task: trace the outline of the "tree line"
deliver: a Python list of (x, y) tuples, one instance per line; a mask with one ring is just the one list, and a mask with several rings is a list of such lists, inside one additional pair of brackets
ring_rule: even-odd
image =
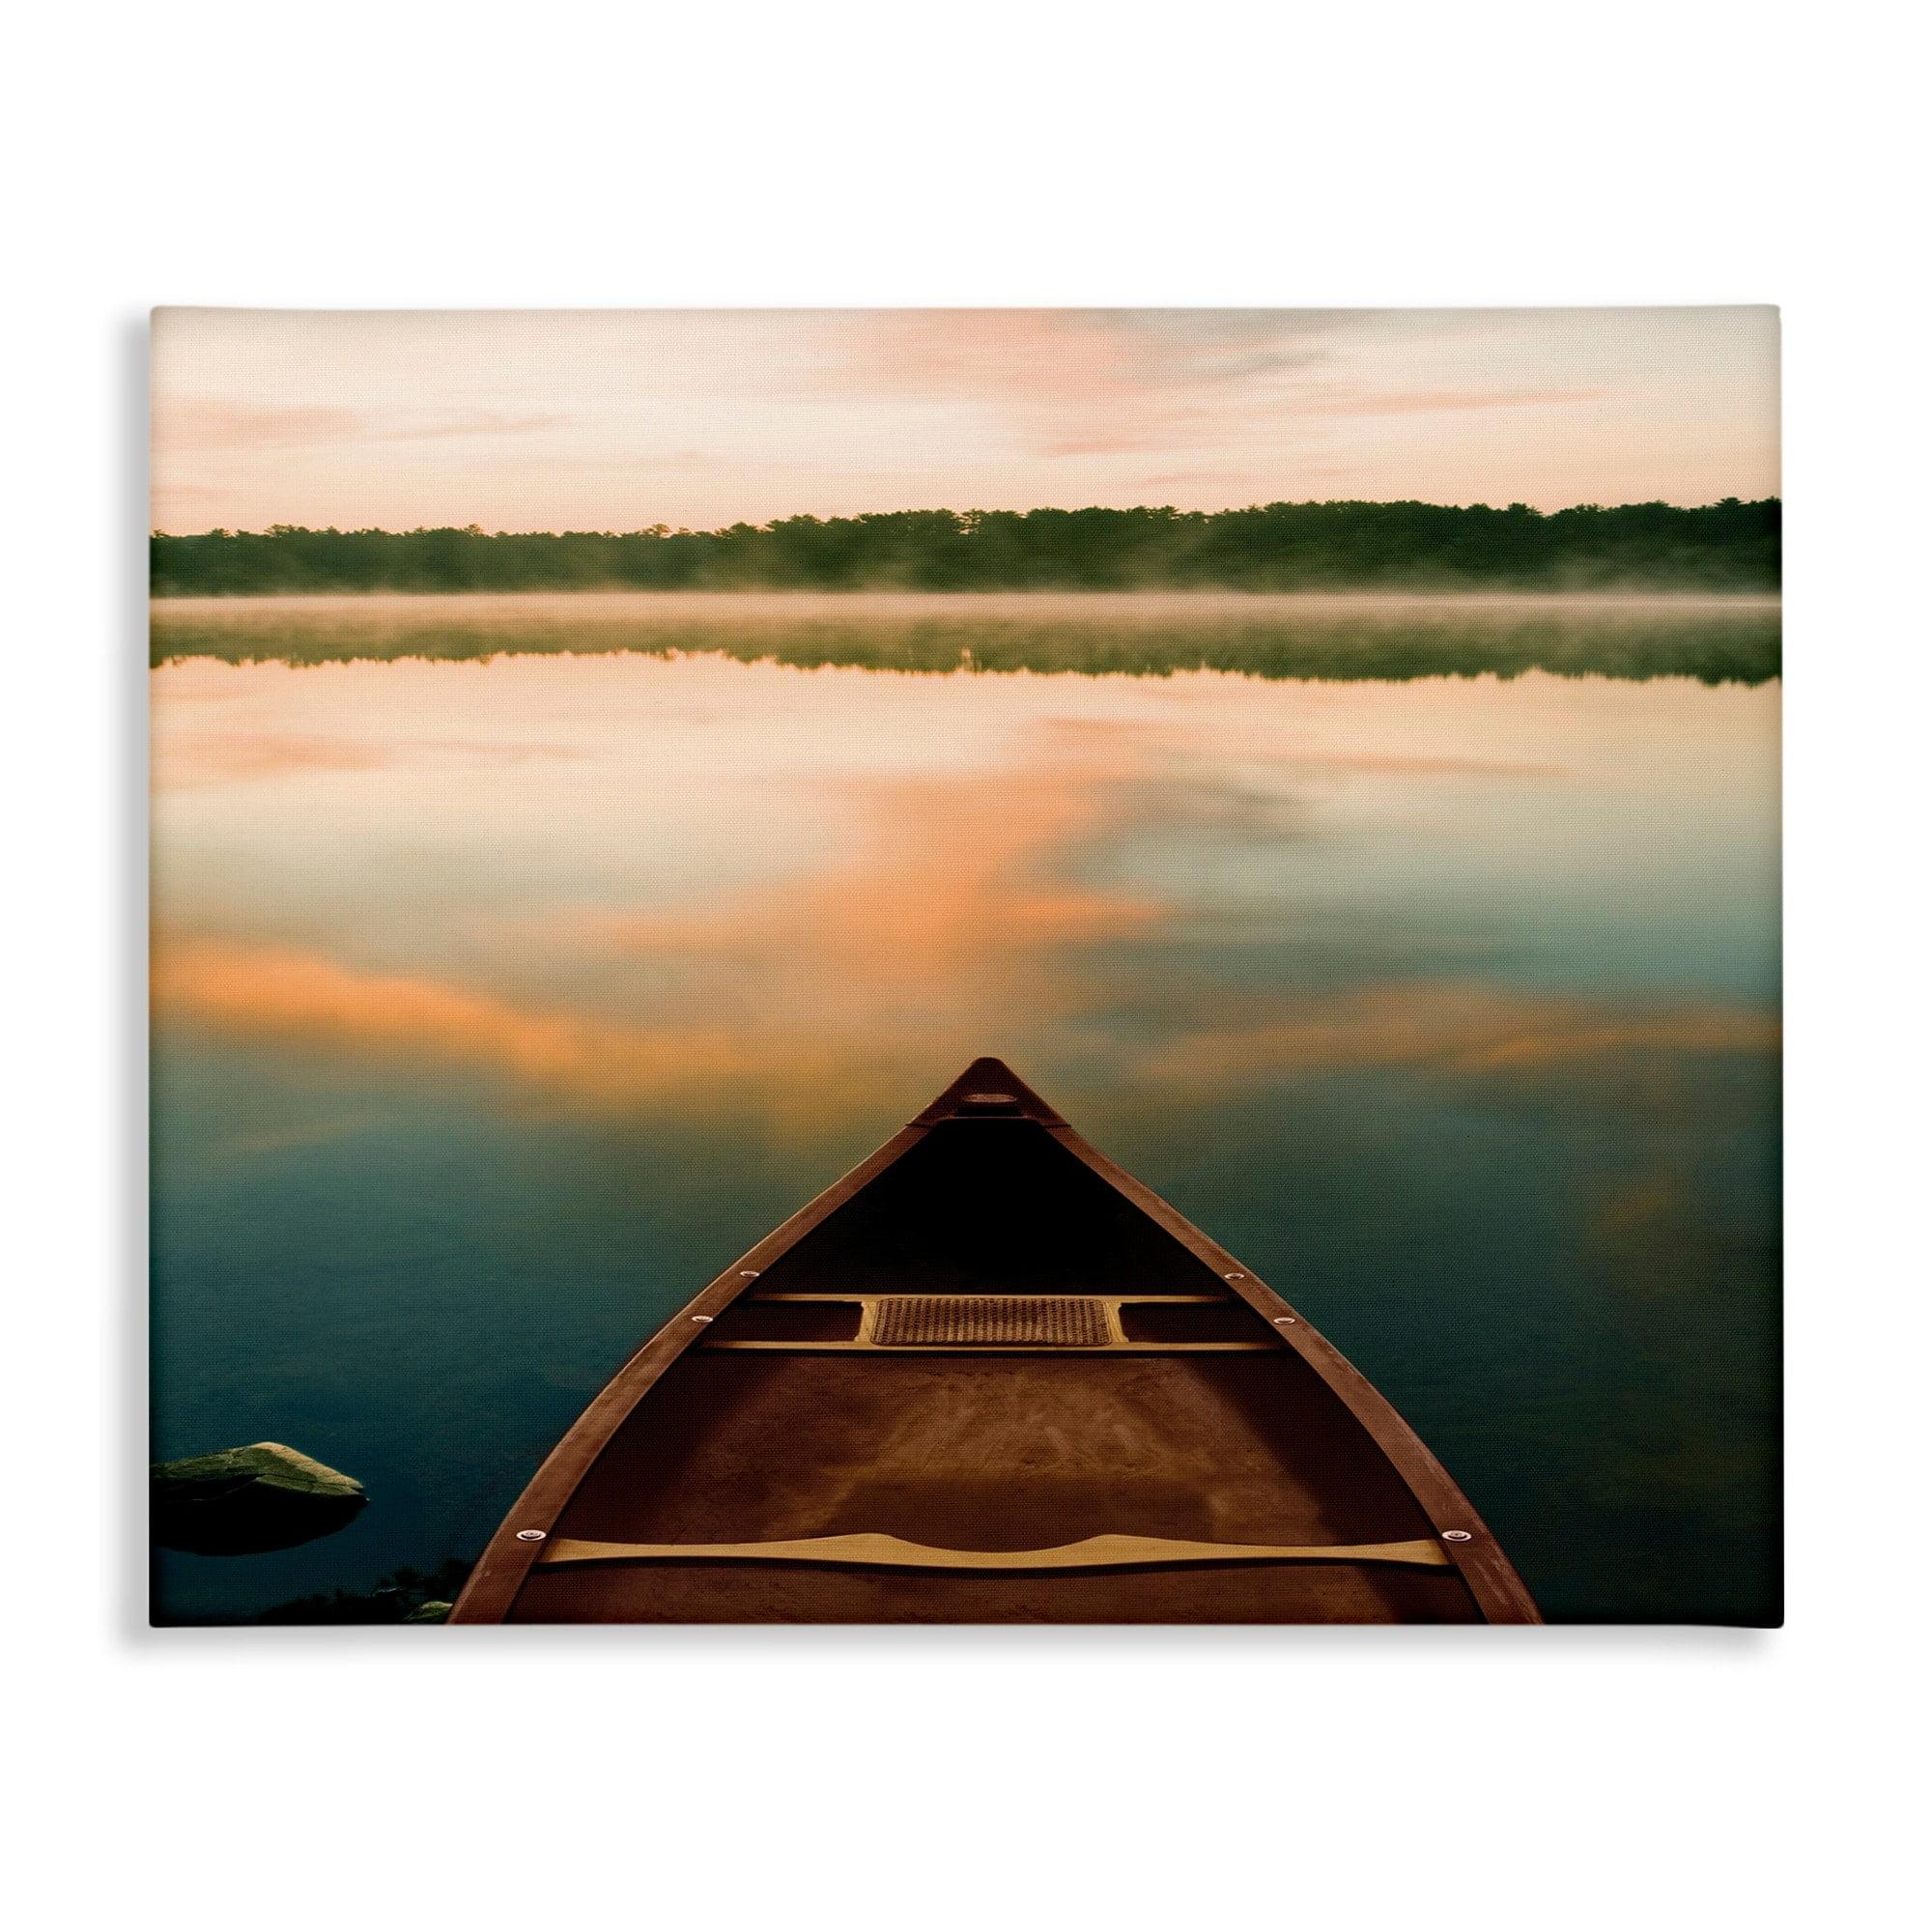
[(1546, 514), (1522, 504), (1450, 506), (1414, 502), (1280, 502), (1208, 513), (1162, 507), (977, 511), (924, 510), (828, 518), (802, 516), (702, 531), (657, 526), (634, 531), (487, 532), (480, 527), (339, 530), (277, 525), (263, 531), (153, 535), (151, 583), (156, 596), (365, 592), (560, 591), (584, 589), (1242, 590), (1642, 587), (1770, 591), (1779, 585), (1781, 501), (1728, 499), (1707, 505), (1582, 505)]

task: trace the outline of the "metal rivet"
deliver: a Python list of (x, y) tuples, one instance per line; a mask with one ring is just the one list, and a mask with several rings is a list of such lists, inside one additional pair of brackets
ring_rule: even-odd
[(1247, 1279), (1246, 1273), (1239, 1271), (1230, 1271), (1224, 1274), (1223, 1278), (1229, 1280)]
[(1293, 1325), (1297, 1319), (1290, 1316), (1274, 1318), (1275, 1325)]
[(760, 1271), (754, 1268), (745, 1268), (738, 1271), (741, 1278), (754, 1278)]
[(526, 1528), (516, 1532), (517, 1540), (532, 1543), (545, 1540), (547, 1535), (546, 1530), (534, 1528)]
[(694, 1322), (700, 1323), (710, 1322), (714, 1319), (711, 1315), (694, 1315), (691, 1319)]
[(1464, 1543), (1471, 1540), (1471, 1533), (1462, 1529), (1453, 1529), (1442, 1532), (1442, 1540), (1451, 1543)]

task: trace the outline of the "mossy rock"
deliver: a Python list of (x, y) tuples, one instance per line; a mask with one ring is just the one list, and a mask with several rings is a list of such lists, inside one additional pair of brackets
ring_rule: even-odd
[(405, 1624), (440, 1624), (445, 1622), (453, 1607), (453, 1602), (439, 1600), (425, 1602), (410, 1611), (402, 1620)]
[(246, 1554), (295, 1547), (340, 1530), (368, 1503), (361, 1483), (281, 1443), (262, 1442), (151, 1466), (151, 1535), (159, 1547), (201, 1554)]

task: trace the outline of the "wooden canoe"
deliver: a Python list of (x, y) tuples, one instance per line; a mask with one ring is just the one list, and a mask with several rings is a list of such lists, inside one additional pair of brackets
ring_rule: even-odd
[(876, 1152), (724, 1270), (642, 1345), (554, 1450), (483, 1551), (449, 1622), (1540, 1622), (1533, 1601), (1505, 1554), (1436, 1459), (1363, 1376), (1251, 1271), (1090, 1145), (999, 1060), (980, 1059)]

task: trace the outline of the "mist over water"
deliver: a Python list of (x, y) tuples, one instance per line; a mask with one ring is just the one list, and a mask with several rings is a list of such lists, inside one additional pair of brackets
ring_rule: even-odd
[(1760, 683), (1778, 674), (1782, 621), (1776, 597), (1621, 594), (1517, 595), (1243, 594), (1221, 592), (1052, 593), (767, 592), (166, 598), (153, 604), (153, 662), (197, 656), (299, 664), (411, 657), (471, 659), (509, 653), (717, 653), (747, 661), (941, 672), (964, 669), (1149, 675), (1207, 668), (1269, 678), (1380, 679), (1545, 671), (1622, 677), (1690, 676), (1706, 682)]
[[(232, 1616), (478, 1548), (542, 1455), (641, 1336), (718, 1269), (903, 1122), (977, 1053), (1001, 1053), (1109, 1151), (1304, 1306), (1419, 1428), (1505, 1541), (1550, 1615), (1605, 1618), (1761, 1617), (1776, 1600), (1778, 995), (1776, 609), (1501, 601), (1203, 599), (352, 599), (156, 611), (154, 1453), (168, 1458), (268, 1436), (363, 1479), (372, 1503), (340, 1536), (270, 1557), (164, 1559), (164, 1615)], [(1323, 681), (1282, 668), (1325, 650), (1354, 668)], [(881, 675), (961, 665), (1056, 675)]]

